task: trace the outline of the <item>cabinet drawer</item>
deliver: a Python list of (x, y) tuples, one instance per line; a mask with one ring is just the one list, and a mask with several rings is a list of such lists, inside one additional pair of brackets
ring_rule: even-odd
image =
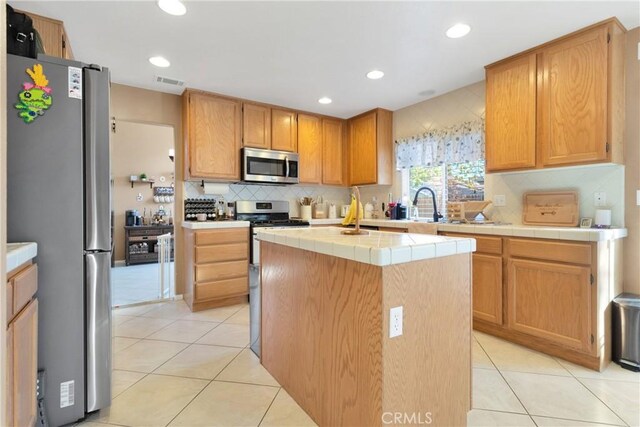
[(5, 305), (6, 303), (6, 309), (7, 313), (6, 318), (7, 323), (10, 322), (13, 317), (13, 281), (8, 281), (7, 283), (6, 294), (6, 300)]
[(211, 246), (199, 246), (195, 248), (195, 263), (198, 264), (214, 262), (241, 260), (248, 260), (248, 255), (249, 247), (248, 243), (244, 242), (242, 243), (236, 243)]
[(200, 230), (195, 233), (195, 243), (197, 246), (210, 245), (214, 245), (231, 243), (248, 242), (248, 228), (231, 228), (233, 229), (209, 230)]
[(214, 281), (229, 279), (248, 275), (248, 266), (249, 268), (248, 260), (238, 261), (224, 262), (200, 265), (195, 265), (195, 279), (196, 283), (200, 283)]
[(500, 255), (502, 254), (502, 237), (493, 237), (460, 233), (442, 233), (447, 236), (472, 238), (476, 240), (476, 253), (480, 253)]
[(585, 243), (576, 243), (552, 241), (531, 240), (511, 238), (508, 241), (509, 249), (509, 253), (511, 257), (531, 258), (578, 264), (590, 265), (592, 260), (591, 255), (591, 244)]
[(157, 229), (142, 229), (138, 230), (130, 229), (128, 230), (129, 236), (158, 236), (172, 231), (172, 228), (159, 228)]
[(197, 284), (195, 288), (195, 297), (198, 301), (219, 298), (223, 298), (248, 293), (248, 276), (236, 278)]
[(13, 277), (13, 313), (16, 314), (30, 301), (37, 291), (37, 281), (38, 277), (37, 270), (37, 264), (33, 264), (28, 267)]

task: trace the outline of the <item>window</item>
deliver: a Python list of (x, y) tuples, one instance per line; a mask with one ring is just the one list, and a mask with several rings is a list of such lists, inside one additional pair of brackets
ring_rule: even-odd
[[(404, 188), (408, 187), (411, 200), (415, 197), (415, 194), (420, 187), (427, 186), (436, 192), (439, 213), (446, 215), (447, 201), (479, 201), (484, 200), (484, 184), (485, 172), (484, 159), (472, 162), (444, 164), (439, 166), (430, 167), (416, 166), (404, 170)], [(433, 204), (429, 192), (420, 194), (418, 202), (418, 209), (420, 218), (431, 218), (433, 214)]]

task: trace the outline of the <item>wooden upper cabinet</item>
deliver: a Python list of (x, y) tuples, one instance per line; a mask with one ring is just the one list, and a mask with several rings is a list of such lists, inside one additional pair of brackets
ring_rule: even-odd
[(243, 103), (243, 146), (264, 149), (271, 149), (271, 108), (257, 104)]
[(240, 180), (241, 116), (241, 104), (237, 101), (202, 93), (188, 91), (183, 95), (187, 105), (183, 108), (187, 113), (184, 121), (185, 127), (186, 142), (185, 147), (188, 153), (185, 157), (188, 162), (188, 166), (185, 170), (186, 178), (196, 178), (229, 181)]
[(48, 55), (68, 59), (74, 59), (66, 32), (62, 21), (46, 17), (29, 12), (20, 11), (27, 14), (32, 19), (34, 27), (40, 36), (45, 52)]
[(486, 67), (486, 167), (488, 172), (515, 169), (539, 168), (603, 162), (623, 163), (624, 102), (624, 59), (625, 29), (616, 18), (612, 18)]
[(529, 334), (569, 348), (588, 353), (595, 353), (595, 347), (591, 341), (594, 328), (592, 321), (592, 310), (595, 299), (594, 287), (590, 283), (590, 267), (561, 264), (552, 262), (533, 261), (518, 259), (510, 259), (508, 278), (508, 327), (513, 330)]
[(535, 167), (536, 163), (536, 54), (530, 54), (494, 67), (488, 68), (486, 72), (486, 167), (487, 171), (529, 168)]
[(323, 150), (322, 145), (323, 141), (322, 136), (322, 119), (316, 116), (304, 114), (299, 114), (297, 128), (298, 132), (299, 176), (300, 183), (313, 184), (318, 184), (322, 183), (322, 168), (323, 164), (322, 159)]
[(541, 55), (542, 60), (543, 76), (540, 104), (541, 104), (540, 145), (543, 165), (557, 165), (606, 160), (607, 156), (607, 42), (608, 27), (601, 27), (546, 48)]
[(349, 120), (349, 185), (363, 185), (370, 184), (391, 185), (393, 169), (392, 112), (380, 109), (376, 109)]
[(345, 161), (344, 161), (346, 149), (345, 140), (345, 126), (343, 120), (323, 119), (322, 124), (323, 151), (322, 158), (322, 183), (330, 185), (345, 185)]
[(296, 112), (288, 110), (272, 109), (271, 120), (271, 148), (274, 150), (296, 152), (298, 147), (297, 138), (297, 129)]

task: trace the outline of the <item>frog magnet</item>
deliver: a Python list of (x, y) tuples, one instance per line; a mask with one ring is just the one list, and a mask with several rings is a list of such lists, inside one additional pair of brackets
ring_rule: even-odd
[(52, 98), (51, 94), (52, 90), (48, 85), (48, 80), (43, 72), (43, 68), (41, 64), (35, 64), (32, 69), (27, 68), (26, 72), (31, 78), (33, 83), (27, 82), (23, 83), (23, 90), (18, 95), (19, 101), (14, 107), (19, 110), (19, 115), (25, 123), (31, 123), (39, 116), (43, 115), (47, 109), (51, 108), (52, 102)]

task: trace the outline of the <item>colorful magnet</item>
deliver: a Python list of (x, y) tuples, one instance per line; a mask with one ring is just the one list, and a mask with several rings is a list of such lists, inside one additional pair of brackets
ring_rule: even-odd
[(52, 90), (48, 85), (48, 80), (43, 72), (43, 68), (41, 64), (35, 64), (32, 69), (26, 69), (26, 73), (31, 77), (33, 83), (27, 82), (23, 83), (23, 90), (18, 95), (19, 103), (15, 104), (15, 108), (19, 110), (19, 116), (23, 119), (25, 123), (31, 123), (39, 116), (43, 115), (46, 110), (52, 106), (52, 98), (51, 94)]

